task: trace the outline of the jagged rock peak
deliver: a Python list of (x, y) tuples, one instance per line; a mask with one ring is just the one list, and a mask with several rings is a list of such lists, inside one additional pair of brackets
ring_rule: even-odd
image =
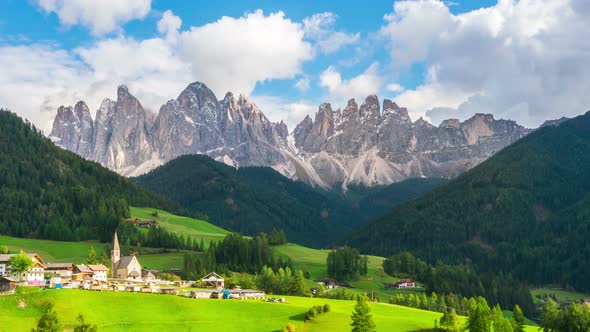
[(444, 120), (440, 125), (440, 127), (448, 127), (457, 128), (457, 129), (461, 127), (461, 124), (459, 120), (457, 119), (452, 118), (450, 119)]
[[(325, 102), (321, 104), (320, 104), (319, 108), (319, 112), (323, 113), (328, 112), (326, 111), (332, 112), (332, 108), (330, 103)], [(308, 114), (307, 116), (309, 116)]]
[(420, 117), (419, 119), (414, 122), (414, 125), (418, 127), (426, 127), (430, 128), (435, 127), (432, 124), (427, 121), (422, 118), (424, 117)]
[(389, 110), (397, 110), (401, 108), (394, 102), (389, 99), (384, 99), (383, 104), (383, 109), (384, 111)]
[(123, 85), (119, 85), (117, 89), (117, 95), (119, 99), (124, 98), (130, 95), (128, 88), (126, 85), (122, 84)]

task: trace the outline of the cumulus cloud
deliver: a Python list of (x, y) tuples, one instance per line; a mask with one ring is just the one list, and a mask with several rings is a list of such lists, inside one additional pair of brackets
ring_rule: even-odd
[(132, 20), (144, 18), (149, 12), (151, 8), (151, 0), (37, 0), (39, 6), (47, 13), (55, 13), (63, 25), (70, 26), (78, 24), (89, 28), (93, 34), (98, 36), (115, 31), (120, 30), (120, 26)]
[(509, 118), (534, 128), (547, 119), (578, 115), (590, 107), (590, 52), (590, 40), (585, 36), (590, 26), (584, 11), (589, 12), (588, 2), (583, 0), (556, 0), (552, 1), (532, 0), (501, 0), (494, 6), (456, 15), (452, 14), (442, 1), (431, 0), (395, 2), (393, 13), (386, 16), (387, 22), (380, 33), (388, 39), (391, 58), (391, 69), (394, 75), (405, 68), (421, 62), (427, 69), (427, 76), (424, 83), (416, 89), (405, 91), (397, 99), (416, 114), (428, 114), (434, 121), (449, 117), (464, 118), (476, 112), (490, 112), (498, 117)]
[(283, 121), (286, 123), (290, 130), (293, 130), (300, 121), (307, 115), (312, 115), (317, 111), (318, 103), (315, 103), (308, 100), (303, 100), (291, 101), (280, 96), (256, 95), (251, 98), (269, 119), (270, 121), (277, 122)]
[(333, 13), (327, 12), (315, 14), (303, 20), (304, 29), (306, 37), (314, 41), (321, 52), (325, 54), (330, 54), (335, 52), (345, 46), (357, 43), (360, 38), (360, 34), (358, 33), (351, 34), (335, 30), (334, 28), (336, 17)]
[(56, 107), (71, 104), (84, 99), (91, 109), (96, 110), (104, 97), (116, 98), (116, 87), (124, 82), (147, 109), (157, 112), (160, 106), (168, 100), (176, 97), (185, 86), (194, 81), (204, 81), (218, 96), (222, 96), (228, 91), (250, 95), (258, 82), (275, 79), (293, 78), (301, 72), (302, 63), (312, 58), (312, 45), (305, 41), (302, 25), (286, 18), (282, 12), (266, 15), (259, 11), (236, 18), (226, 17), (209, 24), (180, 31), (181, 20), (171, 12), (166, 11), (156, 27), (161, 37), (139, 40), (121, 35), (116, 37), (99, 39), (88, 45), (66, 50), (53, 45), (0, 46), (0, 62), (5, 64), (0, 80), (0, 106), (10, 108), (26, 117), (45, 130), (49, 129)]
[(386, 90), (390, 92), (394, 92), (395, 93), (404, 91), (404, 87), (399, 84), (395, 83), (391, 83), (386, 86)]
[(200, 27), (193, 27), (188, 31), (181, 31), (179, 51), (180, 58), (192, 65), (193, 77), (201, 79), (217, 94), (223, 94), (229, 90), (248, 94), (252, 92), (257, 82), (273, 79), (289, 79), (300, 73), (303, 62), (312, 58), (312, 46), (304, 40), (304, 32), (301, 25), (286, 18), (283, 12), (273, 13), (267, 16), (259, 10), (239, 18), (223, 17), (217, 21)]
[(331, 98), (338, 102), (350, 98), (364, 98), (368, 95), (378, 93), (382, 84), (381, 79), (377, 72), (378, 66), (377, 62), (369, 66), (365, 72), (348, 80), (344, 80), (339, 72), (332, 66), (329, 67), (321, 73), (319, 85), (328, 89)]
[(299, 79), (298, 79), (295, 84), (295, 88), (296, 88), (302, 92), (304, 92), (308, 90), (310, 86), (310, 79), (307, 77), (303, 77)]
[(178, 34), (178, 30), (180, 29), (182, 22), (181, 18), (173, 14), (172, 10), (168, 10), (163, 13), (162, 17), (157, 24), (157, 28), (160, 33), (165, 35), (167, 39), (175, 41)]

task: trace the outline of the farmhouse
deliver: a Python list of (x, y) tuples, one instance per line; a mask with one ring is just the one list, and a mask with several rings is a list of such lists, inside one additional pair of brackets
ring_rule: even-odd
[(385, 287), (388, 288), (404, 289), (407, 288), (416, 288), (416, 284), (414, 280), (407, 278), (405, 279), (401, 279), (397, 282), (392, 284), (386, 284)]
[(120, 247), (116, 231), (114, 235), (113, 245), (113, 249), (111, 252), (111, 259), (112, 263), (111, 270), (111, 277), (113, 278), (135, 280), (140, 280), (142, 276), (142, 268), (136, 256), (120, 256)]
[(16, 280), (13, 279), (8, 277), (0, 276), (0, 295), (5, 295), (12, 294), (15, 292), (16, 286)]
[[(32, 260), (33, 264), (32, 267), (27, 271), (25, 276), (25, 280), (29, 285), (34, 286), (39, 286), (43, 285), (44, 279), (44, 275), (45, 267), (43, 259), (37, 254), (32, 253), (26, 255)], [(11, 276), (11, 267), (10, 269), (9, 261), (11, 257), (15, 256), (15, 254), (2, 254), (0, 257), (0, 276)]]
[(55, 276), (59, 276), (65, 278), (71, 277), (74, 268), (73, 263), (47, 263), (46, 266), (46, 272), (52, 273), (54, 277)]
[(87, 265), (83, 264), (78, 264), (80, 265), (74, 265), (74, 268), (72, 274), (72, 280), (80, 281), (87, 280), (92, 280), (93, 272)]
[(135, 224), (139, 227), (146, 228), (156, 227), (158, 226), (158, 222), (153, 220), (148, 220), (144, 221), (140, 221)]
[(224, 287), (224, 278), (220, 276), (214, 272), (211, 272), (201, 279), (202, 282), (206, 285), (210, 287), (215, 287), (218, 289), (223, 289)]
[(314, 280), (315, 283), (319, 285), (322, 285), (328, 290), (332, 289), (337, 287), (336, 281), (334, 279), (328, 278), (324, 278), (320, 279)]
[(88, 267), (92, 272), (92, 279), (93, 281), (97, 281), (106, 282), (107, 280), (107, 276), (108, 268), (102, 264), (98, 264), (100, 265), (87, 265)]

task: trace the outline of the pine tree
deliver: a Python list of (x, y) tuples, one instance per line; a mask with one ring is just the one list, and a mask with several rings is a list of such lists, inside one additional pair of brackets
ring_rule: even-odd
[(486, 301), (483, 297), (478, 297), (478, 299), (472, 301), (472, 299), (469, 300), (469, 312), (467, 324), (467, 327), (470, 332), (491, 332), (491, 319), (490, 321), (491, 311)]
[(32, 329), (32, 332), (62, 332), (62, 326), (57, 316), (57, 312), (55, 311), (52, 303), (47, 303), (45, 306), (43, 315), (40, 318), (37, 325), (37, 328)]
[(95, 250), (93, 246), (91, 246), (89, 250), (89, 253), (87, 258), (86, 263), (92, 265), (100, 264), (99, 259), (98, 261), (97, 256)]
[(375, 324), (373, 320), (372, 315), (370, 315), (370, 309), (368, 305), (366, 296), (362, 295), (358, 297), (356, 305), (351, 317), (353, 322), (351, 324), (352, 328), (352, 332), (371, 332), (375, 331)]
[(459, 323), (459, 319), (455, 309), (451, 309), (450, 311), (444, 313), (439, 322), (441, 328), (445, 329), (447, 331), (452, 332), (456, 332), (460, 331)]
[(99, 330), (98, 329), (97, 325), (93, 325), (89, 323), (86, 323), (84, 318), (82, 314), (79, 314), (77, 318), (77, 319), (80, 324), (74, 328), (74, 332), (96, 332)]
[(513, 310), (513, 319), (515, 322), (515, 327), (514, 331), (517, 332), (524, 332), (525, 318), (521, 309), (520, 306), (516, 305), (515, 306)]

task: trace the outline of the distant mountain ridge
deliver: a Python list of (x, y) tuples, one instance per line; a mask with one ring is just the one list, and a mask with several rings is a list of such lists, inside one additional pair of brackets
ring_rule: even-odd
[(254, 235), (260, 232), (270, 233), (274, 229), (284, 230), (289, 241), (315, 247), (326, 247), (358, 225), (366, 222), (373, 217), (379, 215), (400, 204), (419, 197), (448, 181), (441, 179), (413, 179), (387, 186), (373, 187), (351, 187), (346, 194), (336, 190), (327, 191), (317, 187), (312, 187), (300, 181), (292, 181), (269, 167), (248, 167), (234, 168), (202, 155), (186, 155), (177, 158), (141, 176), (130, 180), (147, 189), (158, 193), (178, 203), (182, 208), (195, 214), (202, 213), (207, 215), (210, 222), (221, 227), (247, 235)]
[(419, 199), (399, 206), (389, 213), (343, 237), (350, 244), (368, 253), (383, 255), (395, 254), (401, 251), (410, 251), (433, 263), (439, 260), (454, 263), (470, 262), (479, 266), (480, 270), (510, 274), (533, 285), (555, 284), (585, 292), (590, 291), (587, 260), (590, 249), (590, 158), (590, 111), (584, 115), (542, 128), (506, 148), (476, 167)]
[(204, 83), (196, 82), (187, 86), (177, 98), (164, 104), (154, 120), (124, 85), (119, 86), (116, 101), (105, 99), (98, 110), (94, 122), (86, 105), (82, 100), (73, 107), (59, 107), (50, 136), (53, 141), (67, 149), (127, 176), (140, 175), (179, 156), (189, 154), (203, 154), (232, 166), (270, 166), (289, 178), (326, 188), (356, 184), (370, 186), (391, 184), (408, 178), (425, 177), (452, 178), (485, 160), (504, 147), (527, 135), (531, 131), (511, 121), (494, 119), (492, 115), (478, 114), (463, 122), (453, 119), (447, 120), (437, 127), (422, 119), (412, 122), (407, 111), (388, 99), (384, 99), (382, 112), (377, 96), (370, 96), (359, 106), (352, 98), (343, 110), (332, 111), (331, 104), (321, 104), (314, 120), (308, 116), (290, 133), (285, 123), (272, 123), (256, 105), (243, 96), (235, 97), (230, 91), (220, 101)]

